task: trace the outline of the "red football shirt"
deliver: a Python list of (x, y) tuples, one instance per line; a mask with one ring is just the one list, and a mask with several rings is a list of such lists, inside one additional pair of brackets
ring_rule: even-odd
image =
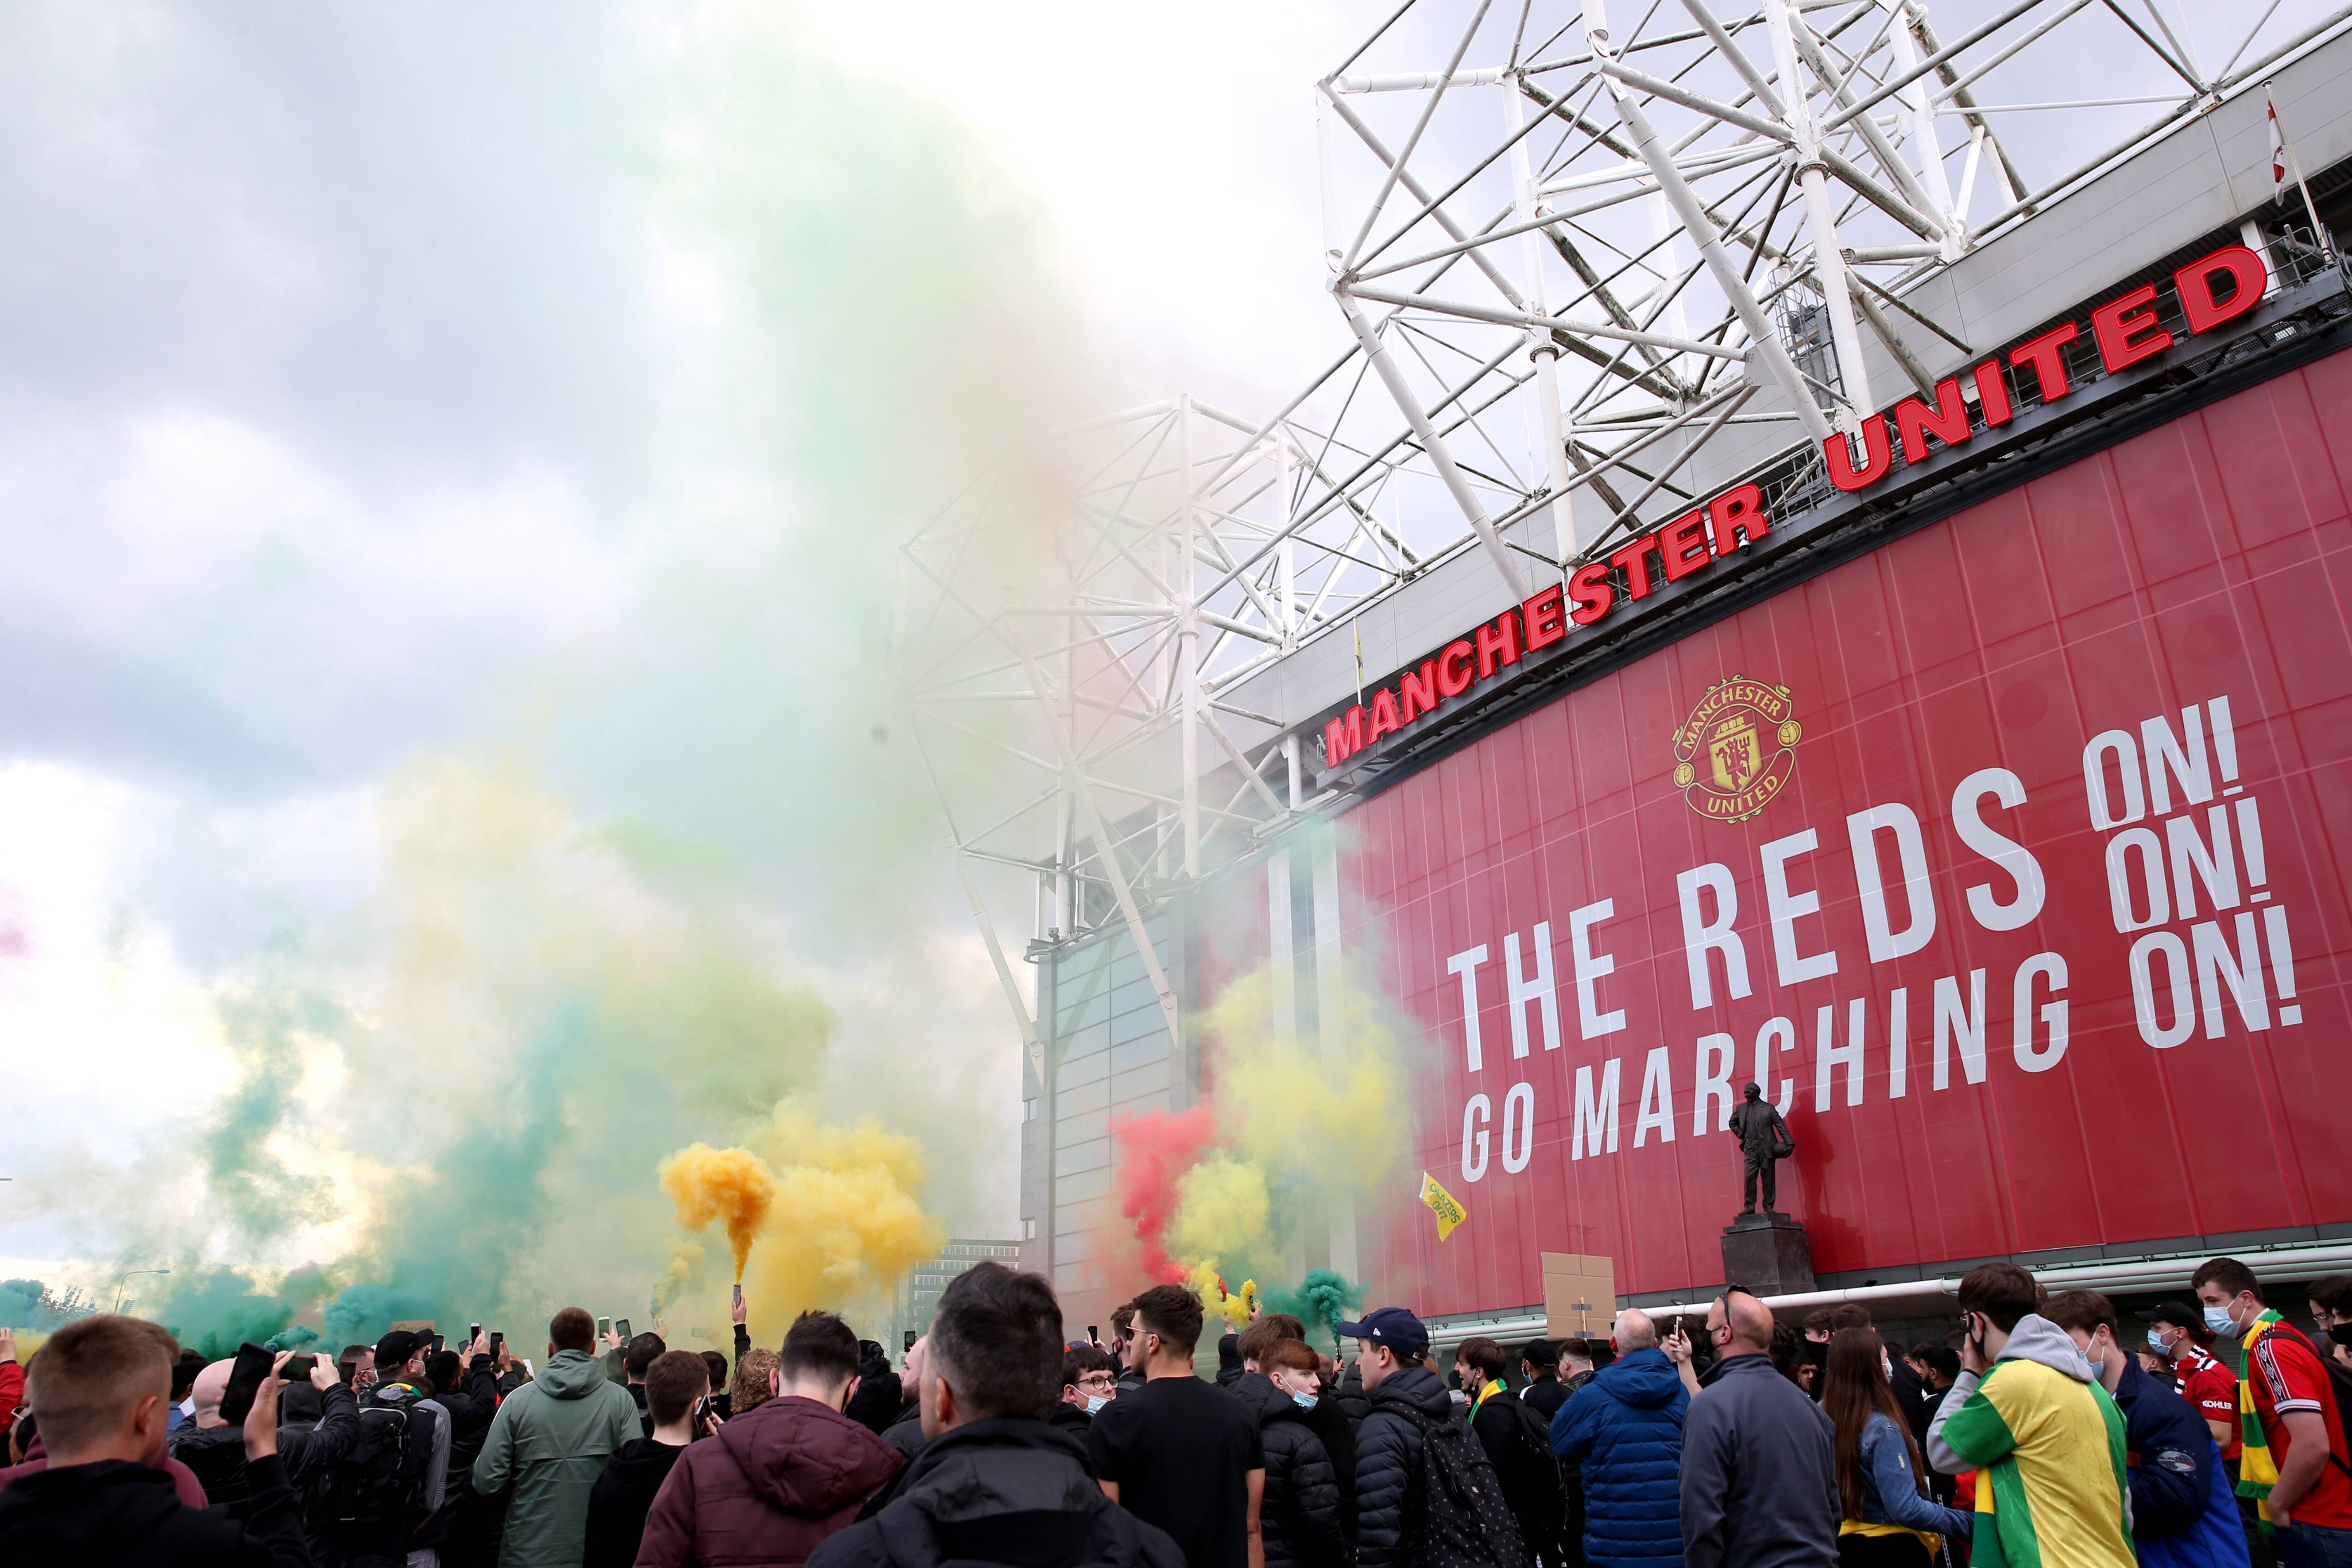
[[(2254, 1406), (2274, 1464), (2284, 1468), (2293, 1443), (2282, 1416), (2300, 1410), (2321, 1414), (2330, 1433), (2339, 1430), (2329, 1374), (2307, 1343), (2282, 1323), (2263, 1333), (2247, 1359)], [(2340, 1530), (2352, 1530), (2352, 1480), (2335, 1464), (2324, 1464), (2315, 1485), (2291, 1510), (2294, 1521)]]
[(2205, 1420), (2225, 1422), (2229, 1435), (2221, 1449), (2224, 1460), (2239, 1459), (2242, 1448), (2237, 1379), (2224, 1364), (2192, 1344), (2184, 1346), (2175, 1364), (2180, 1379), (2180, 1394)]

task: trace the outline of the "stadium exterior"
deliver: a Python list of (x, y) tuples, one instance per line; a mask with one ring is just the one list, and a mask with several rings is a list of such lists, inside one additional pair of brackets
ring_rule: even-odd
[[(1064, 601), (985, 611), (946, 590), (944, 560), (1016, 520), (968, 498), (911, 550), (908, 686), (972, 903), (1025, 1041), (1022, 1256), (1057, 1281), (1075, 1332), (1135, 1289), (1134, 1246), (1109, 1185), (1118, 1114), (1186, 1107), (1209, 1092), (1202, 1014), (1238, 975), (1265, 969), (1277, 1023), (1340, 1055), (1355, 989), (1412, 1019), (1415, 1167), (1284, 1234), (1289, 1270), (1328, 1264), (1460, 1333), (1540, 1330), (1544, 1251), (1609, 1256), (1626, 1301), (1703, 1301), (1724, 1282), (1717, 1235), (1738, 1204), (1738, 1151), (1720, 1129), (1742, 1082), (1759, 1081), (1796, 1133), (1780, 1191), (1811, 1235), (1819, 1302), (1850, 1295), (1891, 1319), (1934, 1319), (1966, 1267), (1996, 1257), (2131, 1297), (2183, 1281), (2181, 1259), (2230, 1248), (2285, 1279), (2352, 1268), (2352, 1137), (2336, 1105), (2352, 1047), (2343, 968), (2352, 944), (2352, 300), (2328, 220), (2352, 201), (2352, 40), (2340, 22), (2255, 40), (2210, 77), (2169, 31), (2137, 29), (2193, 89), (2155, 125), (2037, 191), (1992, 132), (1991, 87), (2082, 7), (2017, 6), (1947, 41), (1915, 5), (1771, 4), (1738, 21), (1687, 5), (1683, 32), (1613, 41), (1589, 6), (1543, 59), (1469, 7), (1440, 16), (1437, 70), (1377, 75), (1362, 51), (1321, 85), (1325, 108), (1378, 155), (1365, 217), (1335, 229), (1334, 291), (1358, 347), (1279, 415), (1244, 420), (1183, 397), (1072, 434), (1095, 455)], [(1650, 211), (1637, 267), (1609, 271), (1584, 200), (1617, 179)], [(957, 744), (1016, 751), (1038, 769), (1034, 794), (975, 799), (939, 755)], [(1446, 129), (1443, 103), (1478, 91), (1506, 99), (1501, 147)], [(1443, 1243), (1413, 1191), (1424, 1168), (1463, 1200), (1470, 1220)], [(1446, 212), (1480, 178), (1503, 183), (1503, 215)], [(1754, 176), (1780, 196), (1738, 211), (1719, 183)], [(2294, 173), (2273, 178), (2271, 103), (2293, 139)], [(1384, 130), (1360, 106), (1384, 93), (1409, 106)], [(1530, 154), (1529, 117), (1566, 128)], [(1019, 713), (1019, 737), (970, 715)]]

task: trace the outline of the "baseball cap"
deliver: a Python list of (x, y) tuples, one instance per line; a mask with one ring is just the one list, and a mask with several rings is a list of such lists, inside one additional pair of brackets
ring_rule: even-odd
[(2142, 1322), (2168, 1323), (2191, 1330), (2202, 1330), (2205, 1326), (2201, 1312), (2196, 1308), (2179, 1302), (2165, 1302), (2152, 1309), (2136, 1312), (2135, 1316)]
[(374, 1362), (381, 1375), (393, 1375), (421, 1349), (429, 1345), (431, 1336), (405, 1330), (394, 1330), (387, 1333), (377, 1342), (374, 1351)]
[(1420, 1360), (1425, 1354), (1431, 1341), (1427, 1330), (1414, 1313), (1402, 1307), (1384, 1307), (1370, 1312), (1361, 1322), (1341, 1322), (1338, 1331), (1341, 1335), (1387, 1346), (1401, 1358)]

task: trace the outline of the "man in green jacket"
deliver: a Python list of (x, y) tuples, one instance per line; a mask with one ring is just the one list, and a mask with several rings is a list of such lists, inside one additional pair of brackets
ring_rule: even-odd
[(583, 1308), (566, 1307), (550, 1323), (549, 1362), (531, 1381), (507, 1396), (497, 1411), (471, 1477), (476, 1491), (491, 1496), (512, 1486), (500, 1560), (501, 1568), (576, 1568), (583, 1557), (590, 1492), (611, 1456), (640, 1433), (640, 1416), (626, 1388), (609, 1382), (593, 1355), (594, 1319)]

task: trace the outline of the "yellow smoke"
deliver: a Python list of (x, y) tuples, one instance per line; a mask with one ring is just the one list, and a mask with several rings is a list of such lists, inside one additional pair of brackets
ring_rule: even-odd
[[(788, 1098), (743, 1139), (743, 1148), (703, 1153), (739, 1155), (757, 1166), (771, 1191), (743, 1281), (756, 1334), (764, 1341), (779, 1338), (797, 1313), (809, 1309), (879, 1309), (912, 1266), (937, 1254), (946, 1235), (921, 1204), (928, 1172), (918, 1144), (865, 1121), (845, 1128), (821, 1122), (804, 1103)], [(689, 1148), (664, 1165), (666, 1191), (670, 1172), (695, 1151)], [(688, 1223), (687, 1207), (680, 1204), (680, 1223)]]
[(1340, 1037), (1348, 1043), (1334, 1060), (1326, 1060), (1275, 1021), (1272, 973), (1261, 968), (1228, 986), (1204, 1020), (1205, 1031), (1214, 1041), (1214, 1099), (1223, 1140), (1237, 1155), (1283, 1179), (1276, 1185), (1344, 1183), (1359, 1191), (1373, 1191), (1405, 1160), (1412, 1127), (1411, 1109), (1400, 1091), (1404, 1054), (1402, 1026), (1370, 987), (1349, 984)]
[[(1274, 1244), (1268, 1223), (1271, 1206), (1265, 1172), (1255, 1164), (1236, 1160), (1221, 1152), (1213, 1153), (1185, 1173), (1178, 1184), (1178, 1205), (1165, 1233), (1165, 1245), (1174, 1258), (1207, 1266), (1213, 1279), (1219, 1258), (1240, 1261), (1273, 1257)], [(1214, 1294), (1203, 1299), (1213, 1308)]]
[(1275, 1018), (1273, 974), (1263, 967), (1231, 983), (1203, 1019), (1213, 1064), (1211, 1095), (1221, 1145), (1178, 1180), (1178, 1204), (1163, 1241), (1208, 1309), (1237, 1323), (1247, 1320), (1245, 1295), (1222, 1296), (1213, 1281), (1218, 1270), (1279, 1266), (1283, 1257), (1275, 1236), (1330, 1209), (1329, 1194), (1370, 1195), (1407, 1161), (1412, 1128), (1411, 1106), (1400, 1093), (1408, 1026), (1370, 984), (1349, 984), (1339, 1036), (1347, 1044), (1328, 1060)]
[(768, 1166), (757, 1155), (742, 1148), (716, 1149), (698, 1142), (664, 1161), (658, 1170), (659, 1183), (675, 1206), (680, 1228), (698, 1233), (716, 1220), (723, 1223), (732, 1252), (735, 1281), (740, 1282), (754, 1239), (766, 1219), (775, 1194), (775, 1185)]

